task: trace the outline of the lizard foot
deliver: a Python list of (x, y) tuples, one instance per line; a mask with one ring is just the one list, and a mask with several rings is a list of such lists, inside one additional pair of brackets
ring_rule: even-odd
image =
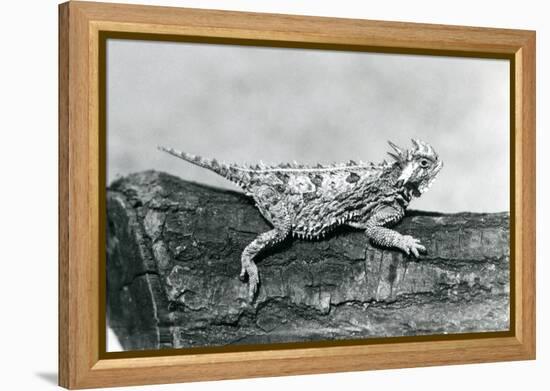
[(420, 244), (420, 240), (417, 239), (409, 235), (404, 235), (402, 239), (403, 239), (402, 245), (401, 247), (406, 254), (408, 255), (412, 252), (413, 255), (418, 258), (419, 256), (419, 251), (424, 252), (426, 251), (426, 248), (422, 245)]
[(243, 266), (239, 277), (241, 281), (245, 281), (247, 275), (248, 277), (248, 293), (249, 301), (251, 302), (253, 301), (258, 288), (259, 282), (259, 276), (257, 267), (254, 262), (250, 262), (245, 266)]

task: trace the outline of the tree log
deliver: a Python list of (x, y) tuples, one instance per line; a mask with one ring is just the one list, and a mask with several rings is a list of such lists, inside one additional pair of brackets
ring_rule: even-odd
[(237, 344), (275, 343), (478, 332), (509, 330), (509, 213), (478, 214), (470, 213), (445, 214), (410, 211), (395, 230), (418, 237), (428, 250), (418, 259), (393, 250), (379, 248), (369, 243), (362, 231), (342, 228), (324, 240), (314, 241), (288, 240), (257, 260), (261, 282), (256, 299), (252, 304), (247, 301), (247, 284), (239, 280), (241, 252), (255, 236), (270, 229), (249, 198), (241, 193), (217, 189), (185, 181), (163, 173), (148, 171), (121, 178), (112, 184), (107, 192), (107, 321), (126, 350), (218, 346)]

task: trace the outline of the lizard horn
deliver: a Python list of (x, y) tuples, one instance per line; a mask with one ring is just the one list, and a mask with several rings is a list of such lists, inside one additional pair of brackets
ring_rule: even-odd
[(426, 144), (428, 152), (428, 153), (432, 155), (436, 155), (436, 154), (433, 148), (430, 144)]
[(397, 146), (397, 145), (390, 141), (388, 141), (388, 143), (394, 150), (397, 154), (399, 156), (403, 156), (403, 152), (402, 149)]
[(431, 147), (430, 145), (420, 140), (416, 139), (416, 144), (418, 145), (418, 149), (421, 153), (432, 154)]
[(388, 152), (389, 155), (396, 161), (400, 163), (406, 160), (405, 154), (404, 153), (402, 149), (400, 148), (395, 144), (390, 141), (388, 141), (388, 144), (393, 148), (396, 153)]
[(401, 158), (397, 155), (393, 153), (389, 152), (388, 151), (388, 155), (389, 155), (395, 160), (399, 162), (400, 160), (401, 162)]

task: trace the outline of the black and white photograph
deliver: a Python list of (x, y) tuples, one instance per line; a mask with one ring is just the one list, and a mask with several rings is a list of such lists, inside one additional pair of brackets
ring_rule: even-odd
[(346, 343), (509, 332), (513, 321), (510, 309), (510, 215), (511, 209), (510, 60), (502, 59), (307, 48), (109, 38), (106, 44), (105, 84), (106, 100), (106, 352), (317, 343)]

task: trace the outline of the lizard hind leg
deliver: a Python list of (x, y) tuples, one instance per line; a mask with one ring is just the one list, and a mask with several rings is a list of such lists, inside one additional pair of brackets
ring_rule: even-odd
[(248, 291), (249, 301), (252, 302), (256, 293), (260, 281), (257, 267), (253, 259), (261, 252), (275, 245), (283, 240), (288, 236), (289, 229), (276, 228), (263, 233), (258, 236), (250, 243), (245, 248), (241, 256), (241, 261), (242, 267), (240, 275), (240, 278), (243, 282), (248, 275)]

